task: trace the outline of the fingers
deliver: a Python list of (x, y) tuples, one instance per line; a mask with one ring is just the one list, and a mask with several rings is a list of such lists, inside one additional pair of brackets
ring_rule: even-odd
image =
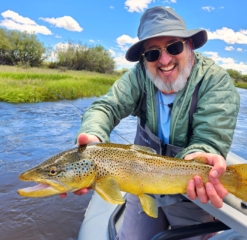
[[(90, 187), (88, 188), (83, 188), (73, 192), (74, 194), (79, 195), (83, 195), (88, 193), (88, 191), (92, 188)], [(65, 198), (67, 195), (67, 193), (61, 193), (60, 196), (61, 198)]]
[(82, 133), (78, 136), (77, 140), (77, 144), (79, 145), (83, 145), (88, 144), (94, 142), (100, 142), (99, 138), (94, 135), (87, 134), (83, 133)]
[(202, 152), (197, 152), (189, 154), (184, 157), (185, 160), (191, 160), (198, 156), (202, 154)]
[(65, 198), (67, 195), (67, 193), (64, 193), (60, 194), (61, 199), (62, 198)]
[(222, 174), (223, 175), (226, 170), (226, 162), (225, 160), (222, 156), (218, 155), (217, 155), (213, 158), (209, 159), (209, 164), (213, 166), (213, 167), (210, 172), (209, 175), (210, 180), (213, 179), (219, 178)]
[(206, 191), (210, 201), (213, 206), (217, 208), (221, 208), (223, 204), (223, 200), (222, 199), (218, 194), (212, 183), (208, 182), (205, 186), (206, 186)]
[(195, 190), (195, 184), (194, 179), (192, 179), (188, 182), (187, 189), (187, 193), (188, 197), (192, 200), (195, 200), (197, 198), (197, 194)]
[(196, 188), (196, 192), (198, 197), (201, 202), (205, 204), (206, 203), (207, 203), (209, 199), (208, 198), (206, 191), (206, 190), (202, 181), (200, 177), (199, 176), (195, 176), (194, 179)]
[(88, 193), (88, 191), (92, 188), (84, 188), (80, 189), (76, 191), (74, 191), (74, 194), (79, 195), (83, 195)]
[(214, 185), (210, 182), (206, 183), (204, 187), (204, 185), (200, 177), (196, 176), (188, 182), (187, 189), (187, 193), (188, 197), (192, 200), (194, 200), (197, 198), (204, 204), (210, 201), (213, 206), (217, 208), (221, 208), (223, 204), (223, 200), (222, 200), (228, 193), (228, 191), (223, 187), (218, 179), (215, 180)]
[(216, 192), (221, 199), (222, 199), (228, 195), (228, 193), (227, 189), (224, 188), (222, 184), (221, 184), (219, 179), (210, 179), (210, 182), (213, 186)]
[(188, 197), (192, 200), (194, 200), (198, 197), (200, 201), (204, 204), (208, 202), (209, 199), (205, 188), (203, 183), (200, 177), (199, 176), (195, 176), (194, 179), (190, 180), (187, 186), (187, 193)]
[[(211, 185), (209, 184), (207, 185), (211, 186), (212, 184), (214, 190), (213, 192), (210, 187), (209, 190), (210, 188), (211, 200), (212, 204), (215, 203), (215, 206), (221, 207), (223, 203), (222, 204), (222, 200), (220, 201), (219, 202), (219, 198), (222, 199), (228, 194), (228, 191), (223, 186), (220, 182), (219, 177), (224, 174), (224, 173), (226, 170), (226, 162), (224, 158), (222, 156), (218, 155), (211, 155), (209, 158), (209, 164), (211, 164), (213, 166), (210, 172), (209, 173), (209, 178)], [(217, 194), (217, 196), (214, 195), (215, 191)]]

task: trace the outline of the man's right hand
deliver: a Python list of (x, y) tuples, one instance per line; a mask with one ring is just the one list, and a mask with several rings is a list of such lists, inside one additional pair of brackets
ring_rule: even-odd
[[(94, 135), (87, 134), (83, 133), (82, 133), (78, 136), (77, 140), (77, 144), (79, 145), (83, 145), (95, 142), (100, 142), (99, 138)], [(90, 188), (83, 188), (78, 190), (74, 192), (77, 195), (82, 195), (88, 193), (88, 191), (92, 188), (88, 187)], [(60, 196), (61, 198), (65, 198), (67, 195), (67, 193), (61, 193)]]

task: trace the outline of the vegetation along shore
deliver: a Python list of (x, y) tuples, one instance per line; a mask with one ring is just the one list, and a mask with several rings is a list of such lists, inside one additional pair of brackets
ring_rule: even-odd
[(67, 99), (74, 99), (86, 97), (100, 96), (106, 93), (114, 82), (120, 77), (122, 73), (104, 74), (86, 71), (74, 71), (70, 70), (61, 72), (60, 70), (54, 69), (32, 68), (25, 69), (18, 67), (4, 66), (0, 66), (0, 101), (15, 103), (26, 102), (31, 102), (54, 101), (61, 100), (62, 98)]
[[(27, 68), (11, 66), (0, 66), (0, 101), (15, 103), (28, 102), (57, 101), (63, 99), (73, 99), (96, 96), (100, 96), (106, 93), (114, 82), (120, 77), (125, 70), (108, 74), (85, 71), (78, 71), (59, 69), (35, 68)], [(228, 70), (233, 79), (236, 87), (245, 88), (247, 89), (247, 81), (245, 81), (244, 77), (237, 72), (239, 76), (237, 76), (234, 70)]]

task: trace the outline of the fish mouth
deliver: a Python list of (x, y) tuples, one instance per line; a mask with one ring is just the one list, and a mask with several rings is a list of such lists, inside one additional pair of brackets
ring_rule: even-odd
[[(46, 180), (40, 179), (34, 181), (38, 183), (38, 184), (34, 186), (21, 189), (18, 189), (18, 194), (24, 197), (44, 197), (59, 194), (67, 192), (71, 190), (72, 189), (57, 181), (51, 180), (44, 179)], [(28, 180), (31, 181), (33, 180)]]

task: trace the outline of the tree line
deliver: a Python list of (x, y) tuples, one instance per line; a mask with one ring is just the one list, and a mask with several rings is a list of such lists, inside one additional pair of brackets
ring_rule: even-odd
[[(99, 45), (91, 47), (80, 43), (74, 43), (70, 41), (63, 45), (67, 47), (58, 48), (54, 51), (48, 48), (39, 40), (35, 34), (31, 34), (24, 32), (17, 31), (0, 28), (0, 65), (10, 65), (15, 66), (15, 65), (35, 67), (39, 67), (44, 65), (50, 68), (60, 68), (72, 70), (84, 70), (102, 73), (112, 73), (115, 67), (115, 63), (108, 50), (106, 50), (103, 46)], [(51, 59), (51, 51), (55, 57), (52, 61)]]
[(235, 70), (231, 69), (227, 69), (228, 72), (232, 79), (234, 79), (235, 82), (243, 81), (241, 82), (247, 82), (247, 75), (242, 74), (239, 72)]

